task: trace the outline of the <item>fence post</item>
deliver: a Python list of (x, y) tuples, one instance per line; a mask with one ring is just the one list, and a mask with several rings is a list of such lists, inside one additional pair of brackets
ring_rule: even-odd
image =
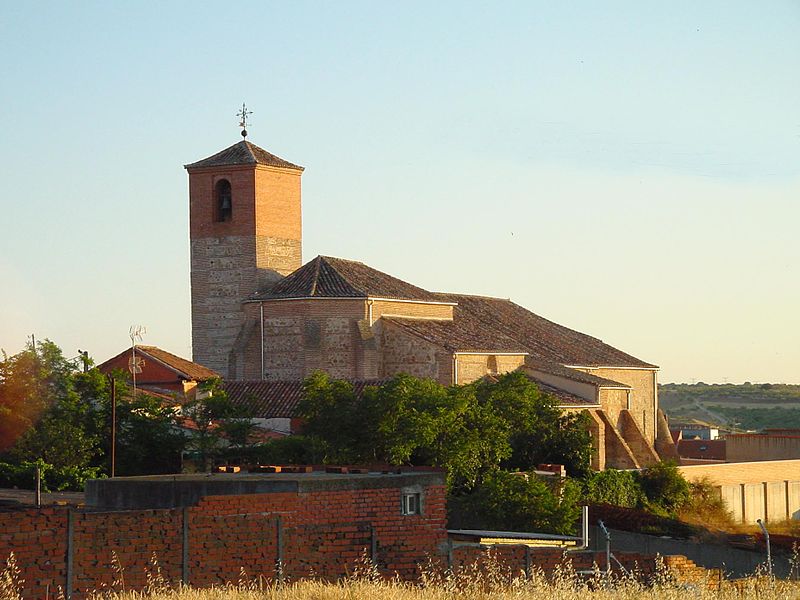
[(65, 596), (66, 600), (71, 600), (72, 596), (73, 584), (74, 547), (74, 513), (72, 507), (67, 510), (67, 540), (66, 559)]
[(377, 541), (376, 532), (374, 527), (370, 527), (370, 541), (371, 549), (370, 547), (371, 561), (373, 566), (377, 566), (378, 562)]
[(276, 519), (277, 551), (276, 570), (276, 579), (278, 583), (283, 583), (284, 560), (283, 559), (283, 529), (281, 516), (277, 516)]
[(183, 585), (189, 585), (189, 508), (185, 506), (182, 510), (182, 581)]
[(530, 578), (531, 574), (532, 559), (531, 552), (531, 548), (529, 545), (525, 545), (525, 574), (527, 578)]

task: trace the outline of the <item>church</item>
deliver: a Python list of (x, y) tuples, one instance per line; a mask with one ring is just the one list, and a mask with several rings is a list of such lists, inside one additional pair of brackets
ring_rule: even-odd
[(283, 384), (301, 381), (314, 370), (324, 370), (333, 377), (363, 382), (385, 379), (401, 372), (438, 381), (443, 384), (465, 384), (484, 377), (520, 370), (557, 399), (565, 410), (587, 412), (594, 444), (593, 468), (639, 468), (676, 455), (665, 417), (658, 408), (657, 387), (658, 367), (615, 348), (598, 339), (554, 323), (506, 299), (429, 291), (353, 260), (321, 256), (302, 264), (301, 180), (304, 168), (272, 154), (245, 139), (211, 156), (184, 166), (189, 176), (192, 334), (193, 360), (231, 380)]

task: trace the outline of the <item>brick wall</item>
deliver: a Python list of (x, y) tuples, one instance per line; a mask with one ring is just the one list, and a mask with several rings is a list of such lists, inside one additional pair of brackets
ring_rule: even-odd
[[(451, 553), (451, 561), (454, 571), (476, 570), (483, 571), (497, 567), (508, 579), (524, 573), (529, 575), (537, 570), (549, 577), (553, 576), (559, 566), (580, 572), (590, 572), (596, 568), (602, 571), (606, 569), (606, 552), (584, 551), (568, 552), (555, 548), (540, 548), (515, 545), (500, 545), (489, 548), (482, 546), (462, 546), (454, 548)], [(613, 552), (616, 558), (628, 572), (635, 572), (645, 582), (652, 581), (659, 571), (662, 576), (668, 573), (678, 582), (714, 590), (719, 588), (721, 574), (718, 569), (706, 569), (697, 565), (687, 557), (678, 555), (659, 557), (629, 552)], [(612, 566), (612, 572), (616, 574), (621, 572), (615, 562)]]
[(407, 578), (418, 577), (418, 565), (426, 556), (439, 554), (446, 540), (445, 486), (433, 485), (424, 488), (422, 515), (401, 515), (399, 488), (350, 489), (304, 493), (276, 493), (204, 497), (195, 507), (152, 510), (108, 511), (77, 510), (64, 507), (0, 511), (0, 561), (4, 561), (13, 550), (21, 568), (26, 598), (41, 598), (58, 587), (66, 588), (69, 571), (74, 598), (84, 598), (90, 591), (110, 586), (120, 575), (113, 565), (116, 555), (127, 589), (144, 588), (154, 554), (164, 577), (175, 584), (185, 578), (193, 585), (202, 586), (238, 580), (241, 568), (251, 577), (275, 578), (277, 560), (282, 559), (283, 575), (295, 579), (313, 574), (330, 580), (347, 574), (366, 551), (368, 557), (374, 551), (379, 569), (388, 574), (396, 572)]
[(373, 322), (378, 320), (382, 316), (387, 316), (449, 320), (453, 320), (453, 306), (445, 304), (436, 304), (420, 302), (405, 302), (376, 300), (372, 301), (372, 314)]
[[(365, 301), (358, 299), (300, 300), (263, 302), (264, 378), (274, 380), (300, 380), (319, 368), (337, 378), (356, 378), (360, 377), (359, 368), (360, 348), (362, 341), (358, 324), (365, 316)], [(248, 358), (246, 363), (260, 365), (260, 345), (251, 347), (257, 354)], [(259, 305), (251, 303), (247, 309), (255, 313)]]

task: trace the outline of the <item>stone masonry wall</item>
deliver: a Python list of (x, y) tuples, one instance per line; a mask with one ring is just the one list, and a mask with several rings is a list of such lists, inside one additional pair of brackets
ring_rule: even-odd
[[(359, 347), (362, 343), (359, 326), (365, 315), (365, 301), (358, 299), (304, 300), (263, 302), (264, 314), (263, 328), (265, 379), (278, 380), (301, 380), (318, 368), (337, 378), (359, 378)], [(247, 359), (260, 365), (260, 355)]]
[(460, 354), (457, 356), (458, 384), (468, 384), (489, 374), (494, 375), (507, 373), (515, 370), (524, 364), (524, 355), (512, 356), (485, 354)]
[[(404, 373), (417, 377), (439, 380), (441, 370), (437, 360), (444, 357), (438, 355), (438, 347), (416, 336), (407, 333), (399, 327), (391, 323), (382, 321), (377, 333), (380, 358), (380, 372), (382, 377), (390, 377), (398, 373)], [(451, 380), (439, 382), (449, 386)]]
[(619, 369), (602, 368), (598, 369), (579, 369), (595, 375), (632, 386), (630, 411), (649, 442), (653, 444), (656, 436), (656, 385), (655, 371), (646, 369)]

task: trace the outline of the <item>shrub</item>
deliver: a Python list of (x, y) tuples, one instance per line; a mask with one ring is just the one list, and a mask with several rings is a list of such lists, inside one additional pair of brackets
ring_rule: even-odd
[(42, 482), (41, 487), (43, 492), (56, 491), (83, 491), (86, 480), (102, 477), (102, 469), (98, 467), (86, 467), (68, 466), (56, 468), (49, 464), (24, 461), (19, 464), (0, 463), (0, 487), (4, 487), (35, 490), (35, 471), (38, 463), (42, 472)]
[(514, 474), (503, 471), (496, 471), (485, 478), (483, 482), (468, 494), (450, 497), (448, 502), (449, 526), (455, 528), (547, 532), (573, 535), (580, 510), (577, 505), (579, 487), (571, 480), (562, 480), (550, 485), (534, 474)]
[(583, 495), (586, 502), (594, 504), (610, 504), (616, 506), (634, 508), (640, 506), (644, 498), (641, 482), (633, 472), (608, 469), (604, 471), (592, 473), (583, 480)]
[(689, 484), (679, 471), (674, 462), (660, 462), (647, 468), (639, 474), (640, 483), (647, 502), (647, 507), (655, 511), (673, 515), (690, 500), (690, 489)]

